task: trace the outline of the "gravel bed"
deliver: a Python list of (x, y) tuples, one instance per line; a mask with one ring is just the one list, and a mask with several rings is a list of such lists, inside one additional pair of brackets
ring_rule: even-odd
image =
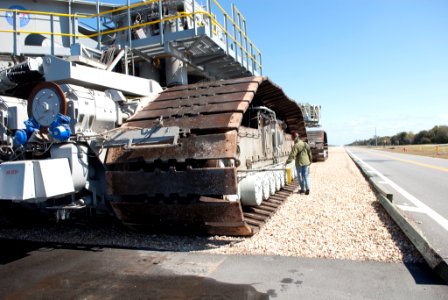
[(331, 147), (327, 161), (311, 164), (311, 195), (292, 194), (288, 199), (256, 236), (237, 243), (209, 250), (207, 252), (231, 254), (252, 254), (293, 256), (356, 260), (370, 260), (388, 262), (413, 262), (422, 261), (421, 255), (393, 221), (382, 207), (376, 196), (359, 170), (342, 147)]
[(311, 194), (307, 196), (296, 194), (291, 195), (278, 211), (265, 225), (258, 234), (250, 238), (244, 238), (220, 236), (205, 237), (201, 236), (183, 236), (141, 233), (129, 230), (112, 221), (89, 224), (73, 222), (65, 222), (54, 224), (43, 224), (36, 226), (0, 226), (0, 238), (15, 238), (35, 241), (111, 247), (109, 246), (172, 251), (198, 251), (204, 253), (251, 255), (275, 255), (357, 260), (370, 260), (388, 262), (421, 262), (422, 258), (419, 253), (385, 212), (369, 185), (343, 148), (330, 148), (329, 159), (325, 162), (311, 164)]

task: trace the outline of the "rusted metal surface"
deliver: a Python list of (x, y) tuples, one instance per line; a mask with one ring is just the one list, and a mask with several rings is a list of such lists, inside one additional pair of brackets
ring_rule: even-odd
[(218, 199), (207, 197), (201, 197), (197, 203), (189, 203), (185, 204), (173, 203), (149, 203), (127, 202), (112, 202), (112, 206), (118, 217), (122, 220), (124, 224), (141, 229), (172, 231), (186, 231), (197, 230), (211, 234), (222, 234), (244, 236), (248, 236), (253, 234), (252, 230), (244, 221), (241, 206), (239, 202), (230, 202)]
[[(240, 217), (230, 217), (234, 212), (236, 204), (219, 200), (219, 205), (210, 200), (176, 206), (172, 202), (171, 197), (190, 197), (212, 196), (220, 198), (224, 195), (237, 194), (236, 172), (238, 165), (234, 167), (204, 168), (208, 163), (222, 159), (237, 159), (241, 151), (239, 142), (238, 129), (242, 126), (243, 116), (251, 106), (264, 106), (274, 110), (278, 119), (286, 123), (288, 133), (296, 131), (306, 138), (306, 132), (302, 113), (300, 107), (266, 77), (248, 77), (243, 78), (202, 83), (170, 88), (162, 92), (158, 97), (125, 123), (124, 127), (152, 128), (156, 124), (164, 126), (178, 126), (182, 132), (178, 140), (178, 146), (135, 148), (128, 150), (121, 148), (112, 148), (108, 150), (106, 161), (109, 170), (106, 174), (108, 190), (112, 195), (125, 197), (137, 196), (136, 201), (113, 202), (114, 210), (123, 222), (135, 225), (139, 222), (150, 219), (165, 219), (169, 222), (176, 220), (187, 223), (201, 223), (201, 227), (213, 234), (247, 235), (256, 232), (264, 219), (268, 218), (291, 192), (286, 189), (271, 197), (273, 199), (260, 207), (247, 211), (247, 223), (243, 218), (241, 209), (238, 202)], [(145, 197), (153, 198), (163, 196), (167, 203), (157, 204), (145, 203)], [(254, 153), (258, 160), (272, 160), (272, 152)], [(165, 169), (157, 166), (160, 161), (164, 163)], [(174, 217), (166, 217), (171, 211)], [(254, 214), (259, 216), (257, 220), (252, 218)], [(133, 218), (133, 214), (143, 217)], [(146, 210), (142, 206), (149, 204)]]
[(162, 93), (155, 101), (160, 101), (178, 99), (187, 99), (192, 97), (207, 96), (212, 96), (222, 94), (227, 94), (241, 92), (251, 92), (253, 93), (257, 90), (259, 83), (256, 81), (252, 82), (244, 83), (229, 84), (217, 86), (215, 85), (206, 86), (201, 88), (193, 89), (188, 89), (176, 91), (172, 91), (169, 89)]
[[(199, 130), (228, 130), (237, 129), (241, 123), (243, 115), (240, 111), (237, 113), (227, 113), (207, 115), (185, 115), (181, 117), (177, 118), (164, 118), (163, 122), (164, 126), (177, 126), (184, 129)], [(148, 120), (143, 120), (131, 121), (125, 124), (125, 126), (137, 127), (146, 128), (151, 128), (154, 124), (155, 119)]]
[(147, 172), (143, 171), (106, 171), (106, 178), (109, 195), (146, 195), (153, 196), (157, 194), (161, 194), (168, 196), (175, 194), (186, 196), (187, 194), (200, 195), (228, 195), (237, 193), (237, 185), (236, 168), (226, 168), (194, 169), (183, 171), (170, 171), (166, 172), (162, 171)]
[(212, 114), (230, 112), (237, 112), (244, 113), (247, 109), (249, 105), (249, 101), (245, 101), (237, 100), (239, 101), (217, 103), (205, 105), (196, 105), (184, 106), (176, 108), (155, 109), (142, 111), (134, 117), (129, 120), (153, 119), (161, 117), (161, 116), (165, 118), (170, 117), (181, 117), (185, 115), (190, 115), (192, 116), (202, 114)]
[(186, 85), (182, 85), (174, 87), (168, 89), (167, 92), (181, 91), (197, 89), (204, 89), (215, 86), (222, 86), (231, 85), (239, 83), (245, 83), (256, 82), (260, 83), (263, 78), (264, 77), (242, 77), (242, 78), (227, 80), (222, 80), (211, 82), (203, 82), (194, 84)]
[(149, 110), (154, 110), (171, 108), (188, 107), (192, 107), (198, 105), (204, 105), (221, 103), (237, 101), (251, 101), (253, 98), (253, 93), (241, 92), (235, 92), (237, 93), (214, 95), (213, 97), (205, 96), (188, 98), (188, 102), (186, 99), (179, 99), (160, 101), (155, 100), (150, 106), (145, 107), (142, 111)]
[(153, 162), (157, 160), (167, 161), (175, 157), (178, 162), (183, 162), (189, 158), (203, 159), (235, 158), (237, 155), (237, 134), (236, 129), (225, 133), (196, 136), (191, 136), (187, 138), (180, 138), (178, 147), (160, 148), (155, 148), (150, 151), (146, 148), (140, 149), (126, 150), (122, 148), (112, 148), (108, 150), (107, 160), (107, 164), (113, 163), (117, 164), (143, 162)]
[[(188, 232), (205, 233), (215, 235), (246, 236), (250, 236), (256, 234), (261, 228), (284, 202), (293, 191), (298, 188), (298, 184), (295, 180), (291, 185), (287, 186), (267, 200), (264, 200), (261, 207), (241, 207), (240, 202), (230, 202), (220, 199), (201, 196), (199, 201), (194, 203), (162, 203), (153, 201), (143, 202), (112, 202), (112, 206), (117, 216), (124, 224), (136, 229), (165, 231), (172, 232)], [(264, 209), (269, 206), (269, 210)]]
[(311, 149), (313, 157), (313, 161), (317, 162), (318, 161), (325, 161), (328, 157), (328, 148), (327, 135), (325, 131), (323, 130), (312, 130), (308, 131), (308, 140), (311, 147)]

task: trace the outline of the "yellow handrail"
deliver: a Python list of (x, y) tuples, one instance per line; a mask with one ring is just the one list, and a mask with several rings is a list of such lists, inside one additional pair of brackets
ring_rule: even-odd
[(50, 12), (40, 11), (26, 10), (10, 9), (0, 8), (0, 11), (9, 12), (14, 12), (30, 14), (37, 15), (47, 15), (63, 17), (67, 17), (86, 18), (90, 18), (98, 16), (95, 14), (70, 14), (62, 13)]
[(147, 0), (147, 1), (135, 3), (128, 6), (124, 6), (114, 9), (102, 12), (98, 13), (100, 14), (95, 15), (95, 17), (100, 16), (107, 15), (105, 14), (110, 14), (125, 10), (130, 9), (137, 7), (144, 6), (152, 3), (159, 2), (159, 0)]
[[(246, 58), (249, 58), (262, 68), (261, 63), (250, 53), (244, 48), (242, 44), (237, 41), (216, 19), (211, 13), (201, 10), (190, 13), (181, 12), (177, 15), (157, 20), (141, 23), (100, 32), (88, 35), (40, 31), (16, 30), (0, 29), (0, 32), (11, 33), (23, 33), (36, 34), (82, 38), (89, 38), (101, 36), (107, 34), (114, 33), (127, 30), (169, 21), (185, 17), (192, 18), (197, 14), (202, 14), (209, 18), (213, 24), (219, 27), (228, 38), (229, 38), (246, 54)], [(148, 1), (136, 3), (128, 6), (124, 6), (95, 14), (70, 14), (62, 13), (27, 10), (8, 9), (0, 8), (0, 11), (32, 14), (37, 15), (46, 15), (62, 17), (85, 18), (94, 18), (115, 13), (133, 8), (142, 6), (157, 2), (160, 0), (148, 0)], [(247, 43), (252, 46), (252, 50), (255, 50), (255, 55), (261, 55), (261, 51), (254, 45), (239, 26), (234, 21), (216, 0), (212, 0), (223, 14), (225, 18), (229, 20), (235, 27), (243, 38), (244, 37)], [(236, 10), (244, 20), (245, 20), (241, 13), (235, 8)]]
[(87, 37), (84, 35), (79, 35), (66, 33), (48, 32), (40, 32), (25, 30), (14, 30), (0, 29), (0, 32), (11, 33), (15, 33), (34, 34), (49, 35), (60, 36), (77, 37), (81, 38), (82, 37)]
[[(237, 30), (241, 33), (244, 38), (248, 40), (250, 45), (258, 52), (261, 54), (261, 51), (253, 44), (240, 27), (236, 24), (232, 18), (228, 17), (228, 15), (227, 13), (217, 1), (218, 0), (213, 0), (213, 1), (218, 8), (219, 8), (226, 18), (230, 21), (232, 25), (234, 25)], [(235, 8), (240, 14), (243, 18), (244, 20), (244, 18), (237, 8), (235, 6)]]

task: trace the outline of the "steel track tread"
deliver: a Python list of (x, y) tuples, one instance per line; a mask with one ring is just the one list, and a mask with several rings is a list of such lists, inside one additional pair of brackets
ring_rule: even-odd
[(279, 205), (280, 204), (268, 203), (266, 201), (262, 203), (264, 204), (262, 205), (270, 207), (274, 209), (277, 209)]
[(277, 210), (286, 200), (298, 187), (298, 183), (295, 181), (273, 195), (267, 200), (263, 201), (261, 205), (256, 207), (243, 207), (243, 213), (244, 221), (252, 230), (253, 235), (255, 235), (269, 219), (269, 218), (275, 214)]

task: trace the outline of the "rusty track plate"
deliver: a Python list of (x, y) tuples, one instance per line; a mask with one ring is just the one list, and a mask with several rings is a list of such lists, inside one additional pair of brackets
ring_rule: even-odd
[(259, 77), (245, 77), (234, 79), (226, 80), (222, 80), (214, 82), (204, 82), (187, 85), (173, 87), (168, 90), (171, 91), (192, 90), (196, 89), (207, 88), (211, 86), (216, 86), (216, 87), (239, 83), (247, 83), (254, 82), (261, 83), (264, 79), (265, 81), (265, 77), (257, 76)]
[[(207, 115), (189, 116), (185, 116), (181, 118), (170, 118), (164, 120), (164, 126), (177, 126), (181, 128), (192, 129), (204, 129), (225, 130), (236, 129), (240, 126), (243, 114), (241, 113), (223, 113), (221, 114)], [(127, 126), (132, 126), (144, 128), (149, 128), (153, 126), (152, 120), (140, 120), (138, 121), (130, 121), (124, 125)]]
[(162, 93), (155, 101), (172, 100), (174, 99), (185, 98), (203, 96), (212, 96), (222, 94), (227, 94), (241, 92), (253, 92), (253, 93), (257, 90), (259, 83), (257, 82), (251, 82), (247, 83), (239, 83), (220, 86), (208, 86), (201, 89), (190, 89), (178, 91), (174, 91), (168, 90)]
[(228, 195), (237, 193), (237, 189), (236, 168), (205, 168), (203, 169), (195, 169), (183, 171), (155, 172), (150, 172), (138, 171), (134, 172), (128, 171), (106, 171), (106, 178), (108, 189), (108, 193), (114, 195), (148, 195), (153, 196), (157, 194), (168, 196), (172, 194), (177, 194), (181, 196), (185, 196), (189, 194), (200, 195)]
[(199, 97), (195, 97), (184, 99), (180, 99), (160, 101), (156, 100), (149, 105), (145, 107), (142, 111), (149, 110), (153, 110), (170, 108), (189, 107), (199, 105), (217, 104), (221, 103), (237, 101), (251, 101), (254, 96), (254, 92), (239, 92), (237, 93), (225, 94), (215, 95), (212, 97), (205, 96)]
[(189, 231), (196, 232), (198, 231), (211, 234), (222, 234), (244, 236), (248, 236), (253, 234), (251, 228), (244, 222), (241, 207), (239, 202), (235, 202), (231, 203), (223, 200), (206, 197), (201, 197), (200, 201), (196, 203), (182, 204), (170, 204), (123, 202), (111, 202), (112, 206), (119, 219), (125, 224), (142, 229), (169, 231)]
[(146, 148), (140, 149), (136, 148), (131, 151), (120, 148), (112, 148), (108, 150), (106, 161), (106, 164), (132, 163), (135, 162), (152, 162), (159, 159), (163, 161), (166, 161), (175, 157), (178, 162), (183, 162), (187, 159), (209, 159), (232, 158), (236, 157), (237, 153), (237, 132), (233, 130), (226, 133), (195, 136), (179, 139), (179, 147), (159, 148), (155, 148), (150, 151)]
[(135, 120), (148, 119), (153, 119), (158, 118), (162, 116), (165, 118), (173, 116), (175, 117), (177, 116), (181, 117), (185, 115), (212, 114), (222, 113), (229, 112), (237, 112), (244, 113), (247, 109), (249, 105), (249, 101), (240, 101), (226, 102), (214, 104), (200, 105), (188, 106), (176, 108), (156, 109), (146, 110), (142, 111), (135, 116), (129, 119), (131, 121)]

